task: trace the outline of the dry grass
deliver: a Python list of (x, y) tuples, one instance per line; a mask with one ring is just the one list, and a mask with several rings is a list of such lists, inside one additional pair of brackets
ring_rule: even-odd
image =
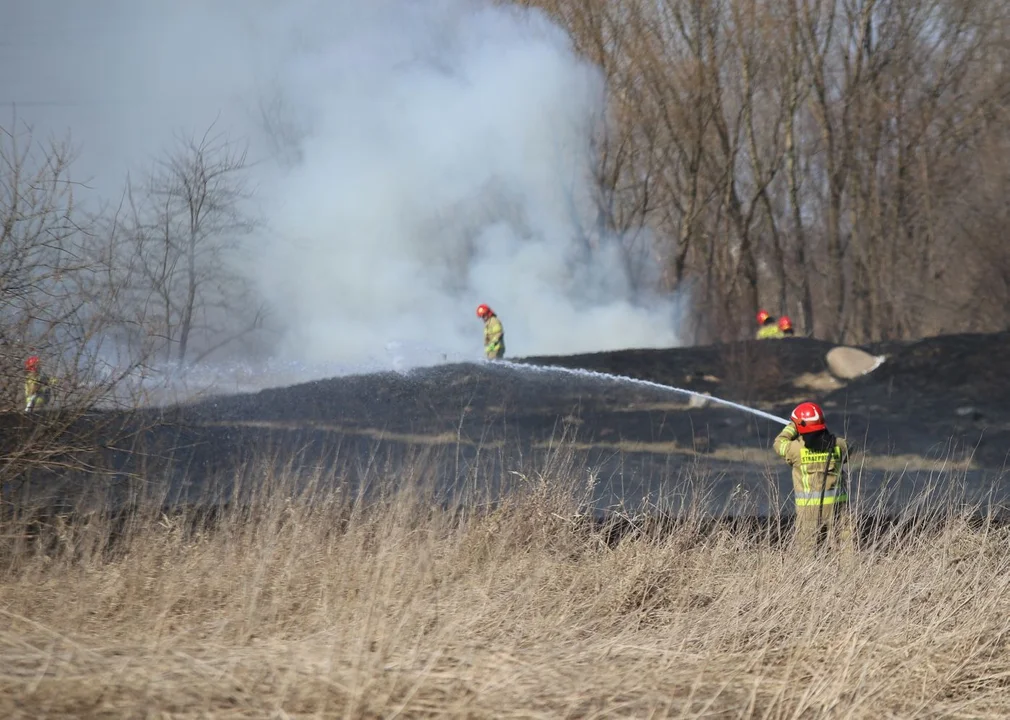
[[(200, 424), (207, 427), (253, 428), (299, 432), (308, 429), (333, 433), (336, 436), (354, 436), (367, 437), (377, 441), (402, 443), (413, 446), (436, 446), (477, 445), (477, 441), (471, 441), (461, 437), (459, 433), (450, 432), (434, 433), (399, 433), (376, 428), (346, 426), (337, 424), (314, 421), (294, 420), (281, 421), (271, 420), (231, 420), (218, 422), (205, 422)], [(481, 440), (480, 444), (483, 449), (502, 447), (502, 443), (491, 443)]]
[[(728, 446), (700, 452), (696, 447), (686, 446), (674, 441), (626, 441), (614, 442), (598, 441), (590, 442), (572, 441), (569, 446), (580, 451), (607, 449), (626, 454), (642, 453), (655, 455), (678, 456), (689, 458), (705, 458), (752, 466), (756, 471), (768, 473), (773, 471), (768, 449)], [(861, 469), (897, 473), (915, 472), (942, 473), (975, 469), (970, 453), (963, 451), (956, 456), (951, 453), (933, 458), (910, 454), (868, 455), (858, 457), (858, 464)], [(539, 443), (534, 443), (533, 447), (545, 449), (550, 447), (549, 440)], [(699, 434), (694, 440), (704, 442), (704, 436)]]
[(422, 491), (391, 493), (366, 505), (324, 477), (295, 493), (287, 478), (274, 478), (255, 497), (252, 511), (228, 510), (211, 526), (137, 510), (120, 531), (99, 515), (70, 524), (57, 523), (30, 541), (10, 521), (0, 560), (0, 717), (21, 717), (647, 717), (768, 718), (1005, 717), (1010, 715), (1010, 580), (1007, 532), (993, 527), (979, 530), (952, 516), (941, 532), (918, 537), (885, 552), (864, 549), (848, 560), (799, 556), (787, 547), (722, 531), (703, 533), (695, 521), (662, 536), (633, 536), (612, 547), (570, 521), (582, 501), (569, 482), (548, 475), (489, 511), (472, 503), (448, 513)]

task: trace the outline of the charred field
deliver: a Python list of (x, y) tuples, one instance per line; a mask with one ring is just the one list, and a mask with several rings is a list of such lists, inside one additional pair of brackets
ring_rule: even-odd
[[(333, 379), (139, 412), (2, 417), (7, 492), (44, 505), (3, 505), (1, 543), (0, 713), (5, 717), (241, 716), (316, 717), (652, 717), (817, 716), (846, 711), (853, 717), (1007, 717), (1010, 525), (992, 513), (970, 513), (956, 502), (999, 500), (1006, 440), (1006, 371), (996, 362), (1008, 338), (963, 336), (870, 350), (889, 356), (873, 373), (845, 383), (827, 372), (825, 343), (802, 340), (459, 365)], [(624, 375), (696, 390), (784, 416), (800, 398), (823, 402), (835, 427), (861, 447), (854, 480), (861, 493), (919, 509), (938, 498), (934, 514), (861, 512), (860, 552), (828, 559), (794, 551), (788, 542), (789, 479), (768, 448), (779, 423), (633, 383), (544, 368), (549, 365)], [(376, 502), (362, 503), (352, 484), (378, 483)], [(478, 495), (444, 508), (450, 490)], [(658, 494), (682, 515), (668, 523)]]
[(700, 496), (712, 511), (764, 515), (788, 504), (789, 474), (769, 449), (780, 423), (679, 393), (577, 372), (584, 370), (663, 384), (732, 401), (785, 418), (796, 402), (814, 398), (826, 408), (832, 428), (858, 447), (852, 475), (857, 493), (871, 503), (908, 505), (909, 498), (957, 493), (964, 502), (1003, 503), (1002, 478), (1010, 445), (1010, 370), (999, 360), (1010, 346), (1010, 333), (990, 335), (953, 335), (863, 349), (887, 358), (880, 367), (851, 381), (832, 376), (825, 358), (832, 345), (818, 340), (795, 339), (655, 350), (632, 350), (563, 357), (529, 357), (498, 363), (466, 363), (328, 379), (247, 394), (215, 396), (196, 402), (127, 413), (96, 412), (64, 422), (57, 413), (30, 418), (12, 413), (0, 418), (8, 458), (26, 462), (34, 491), (50, 499), (79, 494), (81, 488), (115, 488), (127, 498), (137, 477), (172, 502), (216, 503), (233, 491), (234, 478), (266, 464), (328, 475), (335, 482), (353, 483), (377, 465), (389, 470), (423, 461), (430, 479), (448, 494), (462, 490), (492, 495), (508, 484), (563, 471), (590, 486), (593, 507), (633, 510), (697, 502)]

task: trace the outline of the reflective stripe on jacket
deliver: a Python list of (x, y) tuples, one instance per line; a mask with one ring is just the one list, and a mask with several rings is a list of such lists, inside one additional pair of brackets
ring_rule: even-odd
[(784, 458), (792, 469), (792, 477), (796, 506), (801, 507), (817, 506), (821, 504), (821, 491), (824, 487), (823, 505), (847, 502), (848, 498), (843, 463), (848, 453), (848, 447), (844, 438), (837, 438), (835, 447), (831, 453), (823, 452), (815, 452), (806, 448), (794, 425), (790, 422), (774, 440), (773, 446), (777, 454)]
[(34, 395), (48, 395), (50, 388), (52, 382), (50, 378), (40, 373), (36, 372), (34, 373), (27, 373), (25, 379), (25, 395), (26, 399)]

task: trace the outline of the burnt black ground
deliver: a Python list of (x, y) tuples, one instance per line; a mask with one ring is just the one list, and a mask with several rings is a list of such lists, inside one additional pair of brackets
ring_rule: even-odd
[[(786, 417), (797, 402), (810, 398), (824, 404), (833, 428), (861, 448), (868, 464), (854, 473), (854, 486), (869, 500), (897, 488), (896, 504), (938, 475), (930, 462), (972, 454), (972, 469), (962, 474), (976, 494), (985, 494), (1001, 478), (1010, 444), (1010, 372), (1004, 360), (1010, 333), (990, 335), (954, 335), (866, 349), (889, 354), (886, 362), (871, 374), (831, 390), (824, 356), (833, 345), (815, 340), (794, 339), (659, 350), (633, 350), (574, 356), (517, 359), (513, 362), (445, 365), (401, 374), (392, 372), (330, 379), (124, 416), (98, 412), (75, 424), (82, 448), (96, 435), (121, 438), (125, 426), (134, 434), (128, 445), (121, 439), (91, 460), (121, 472), (156, 473), (174, 488), (199, 497), (210, 477), (233, 476), (235, 468), (255, 457), (321, 471), (335, 480), (362, 477), (370, 464), (382, 463), (392, 478), (405, 467), (425, 467), (427, 475), (448, 488), (488, 486), (538, 471), (595, 478), (594, 497), (598, 506), (623, 503), (634, 509), (661, 491), (674, 498), (701, 484), (712, 488), (712, 509), (729, 504), (733, 512), (768, 512), (771, 504), (788, 508), (789, 474), (769, 449), (781, 424), (720, 406), (690, 407), (687, 397), (651, 388), (540, 369), (549, 366), (604, 372), (704, 392)], [(39, 418), (0, 417), (7, 447), (11, 449)], [(572, 443), (565, 471), (552, 467), (552, 450), (563, 437)]]

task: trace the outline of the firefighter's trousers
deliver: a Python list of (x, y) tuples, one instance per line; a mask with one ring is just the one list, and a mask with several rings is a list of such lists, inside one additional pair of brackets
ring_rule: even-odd
[(855, 550), (855, 536), (854, 520), (847, 502), (824, 504), (818, 517), (818, 506), (796, 506), (795, 532), (794, 537), (798, 550), (812, 552), (821, 548), (828, 548), (848, 554)]
[(499, 341), (496, 343), (491, 343), (485, 346), (485, 355), (489, 360), (500, 359), (504, 356), (505, 348), (504, 341)]

